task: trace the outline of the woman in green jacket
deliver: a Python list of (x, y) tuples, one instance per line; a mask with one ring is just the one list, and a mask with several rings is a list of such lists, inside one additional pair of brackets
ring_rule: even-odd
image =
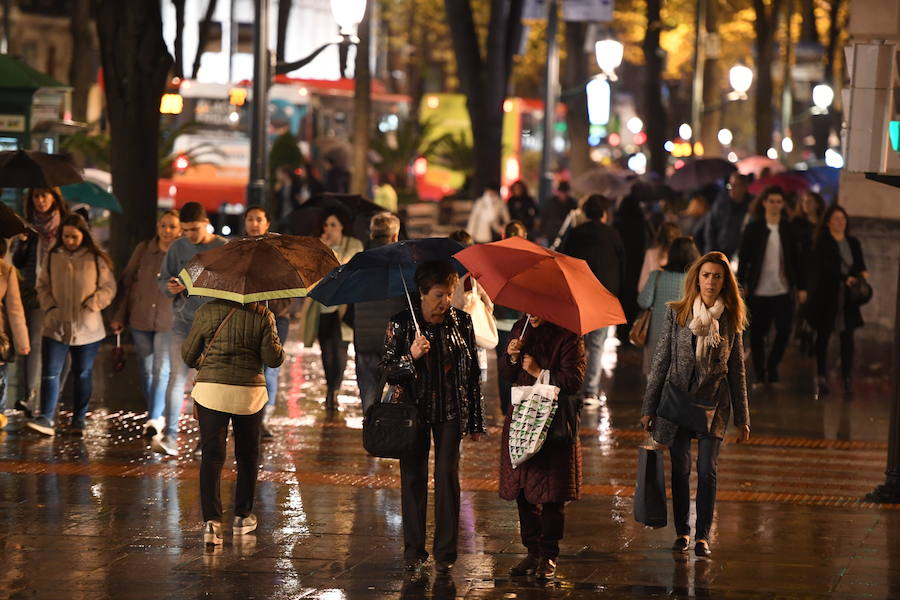
[(186, 365), (199, 370), (192, 395), (200, 429), (202, 454), (200, 472), (201, 501), (204, 524), (204, 543), (217, 545), (222, 544), (222, 507), (220, 493), (221, 472), (225, 462), (228, 424), (232, 423), (235, 439), (235, 459), (237, 463), (237, 478), (234, 496), (234, 534), (241, 535), (256, 530), (257, 518), (252, 512), (259, 460), (260, 428), (267, 397), (263, 367), (279, 367), (283, 361), (284, 353), (276, 331), (275, 318), (271, 311), (262, 304), (255, 303), (243, 305), (217, 298), (197, 310), (191, 330), (182, 347), (182, 357)]

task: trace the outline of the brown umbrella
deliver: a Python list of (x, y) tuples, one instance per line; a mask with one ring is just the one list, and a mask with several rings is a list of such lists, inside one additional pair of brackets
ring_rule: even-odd
[(235, 240), (220, 247), (199, 254), (191, 260), (179, 274), (190, 294), (220, 298), (244, 304), (252, 302), (305, 296), (330, 270), (340, 266), (332, 250), (317, 238), (272, 234)]
[(33, 151), (16, 150), (0, 152), (0, 188), (49, 188), (62, 185), (80, 183), (84, 181), (79, 168), (66, 156)]

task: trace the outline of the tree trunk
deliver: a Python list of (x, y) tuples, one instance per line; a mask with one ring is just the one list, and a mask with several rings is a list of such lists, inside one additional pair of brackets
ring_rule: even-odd
[(209, 32), (209, 26), (215, 13), (218, 0), (209, 0), (206, 12), (203, 19), (199, 24), (198, 45), (194, 61), (192, 67), (192, 79), (196, 79), (198, 75), (199, 70), (203, 53), (208, 42)]
[(840, 96), (839, 92), (843, 79), (837, 76), (837, 61), (840, 50), (840, 40), (841, 32), (846, 30), (845, 23), (842, 22), (841, 15), (841, 10), (844, 3), (843, 0), (831, 0), (829, 15), (829, 20), (828, 41), (826, 49), (825, 64), (825, 80), (835, 91), (835, 99), (838, 100)]
[(445, 8), (457, 61), (457, 69), (462, 91), (467, 97), (467, 106), (472, 126), (475, 160), (471, 194), (480, 194), (487, 185), (499, 185), (501, 181), (503, 106), (506, 97), (513, 56), (521, 33), (521, 17), (524, 0), (492, 0), (486, 47), (486, 56), (482, 60), (470, 0), (445, 0)]
[[(719, 57), (720, 53), (718, 47), (707, 47), (706, 58), (703, 67), (703, 111), (701, 115), (701, 124), (700, 139), (706, 156), (721, 156), (722, 150), (718, 140), (718, 133), (721, 123), (722, 98), (721, 83), (722, 72)], [(706, 15), (705, 28), (707, 37), (717, 35), (719, 15), (719, 0), (708, 0), (706, 8)]]
[(588, 143), (589, 127), (586, 86), (589, 77), (588, 59), (585, 55), (585, 49), (587, 22), (565, 22), (566, 56), (564, 70), (564, 99), (567, 108), (566, 119), (570, 144), (570, 169), (573, 178), (592, 167), (593, 163), (590, 158), (590, 148)]
[(668, 155), (664, 148), (668, 123), (668, 119), (662, 96), (662, 78), (664, 67), (660, 44), (660, 34), (662, 26), (661, 15), (661, 0), (647, 0), (647, 27), (642, 46), (645, 57), (644, 88), (644, 109), (649, 157), (649, 171), (664, 177), (668, 161)]
[(161, 7), (159, 2), (124, 3), (119, 0), (99, 0), (96, 15), (105, 85), (107, 110), (111, 133), (111, 166), (113, 189), (123, 206), (123, 213), (112, 213), (110, 249), (113, 260), (119, 268), (123, 268), (138, 241), (152, 237), (155, 232), (157, 201), (159, 122), (159, 105), (173, 61), (166, 48), (162, 33)]
[(95, 79), (96, 71), (94, 63), (92, 32), (93, 23), (90, 12), (91, 0), (73, 0), (71, 7), (70, 30), (72, 38), (72, 58), (69, 77), (73, 89), (72, 100), (72, 119), (83, 123), (87, 118), (87, 112), (88, 98), (91, 86)]
[(286, 39), (290, 13), (292, 8), (293, 0), (279, 0), (278, 5), (277, 26), (276, 49), (276, 62), (285, 62)]
[(175, 9), (176, 19), (176, 35), (174, 41), (174, 59), (173, 76), (184, 79), (184, 63), (183, 40), (183, 35), (185, 23), (185, 6), (186, 0), (172, 0)]
[(767, 8), (764, 0), (753, 0), (756, 17), (754, 24), (756, 36), (755, 42), (756, 56), (756, 87), (754, 101), (754, 112), (756, 129), (755, 140), (755, 150), (757, 154), (765, 156), (768, 149), (772, 146), (773, 116), (773, 96), (774, 88), (771, 70), (775, 52), (776, 21), (780, 10), (782, 0), (772, 0), (771, 5)]
[(353, 145), (350, 192), (364, 196), (368, 196), (368, 165), (369, 137), (371, 130), (371, 119), (372, 105), (371, 98), (370, 47), (370, 25), (372, 10), (372, 2), (367, 2), (364, 18), (358, 28), (358, 34), (359, 40), (355, 64), (355, 81), (353, 127)]

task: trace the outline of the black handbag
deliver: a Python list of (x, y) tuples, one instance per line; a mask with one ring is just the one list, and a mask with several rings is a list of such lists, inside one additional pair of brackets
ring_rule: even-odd
[(707, 406), (701, 403), (691, 394), (680, 389), (666, 381), (663, 388), (659, 405), (656, 412), (658, 416), (675, 423), (696, 433), (701, 434), (709, 433), (709, 414), (716, 406)]
[(663, 451), (641, 446), (639, 450), (636, 486), (633, 507), (635, 521), (650, 527), (659, 528), (667, 526), (667, 508), (664, 469)]
[(864, 305), (870, 301), (873, 295), (873, 290), (870, 284), (862, 276), (856, 275), (854, 284), (848, 284), (846, 288), (846, 296), (848, 304), (854, 306), (860, 306)]
[(415, 452), (420, 444), (424, 426), (416, 406), (412, 404), (400, 402), (378, 402), (369, 407), (365, 414), (363, 424), (363, 445), (366, 451), (373, 456), (384, 458), (398, 458)]
[(577, 437), (580, 424), (581, 397), (577, 395), (559, 394), (557, 401), (557, 408), (548, 431), (545, 445), (552, 444), (572, 444)]

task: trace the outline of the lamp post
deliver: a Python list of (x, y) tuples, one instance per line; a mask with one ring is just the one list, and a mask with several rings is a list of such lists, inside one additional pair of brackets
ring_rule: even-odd
[(256, 0), (255, 6), (254, 41), (253, 93), (252, 110), (250, 172), (247, 194), (247, 206), (257, 206), (265, 204), (267, 193), (267, 165), (268, 93), (271, 76), (271, 60), (268, 40), (269, 0)]
[(811, 109), (811, 114), (815, 144), (815, 157), (820, 160), (824, 158), (825, 154), (828, 149), (828, 139), (830, 131), (830, 116), (828, 110), (834, 99), (834, 92), (832, 88), (825, 84), (820, 84), (813, 87), (812, 94), (813, 106)]
[(346, 77), (347, 58), (350, 45), (360, 43), (357, 34), (357, 29), (365, 14), (367, 0), (331, 0), (331, 6), (332, 14), (339, 27), (339, 36), (333, 40), (327, 42), (315, 50), (305, 58), (295, 61), (278, 63), (275, 68), (275, 74), (285, 74), (303, 67), (307, 65), (329, 46), (337, 44), (339, 48), (339, 65), (341, 76)]

